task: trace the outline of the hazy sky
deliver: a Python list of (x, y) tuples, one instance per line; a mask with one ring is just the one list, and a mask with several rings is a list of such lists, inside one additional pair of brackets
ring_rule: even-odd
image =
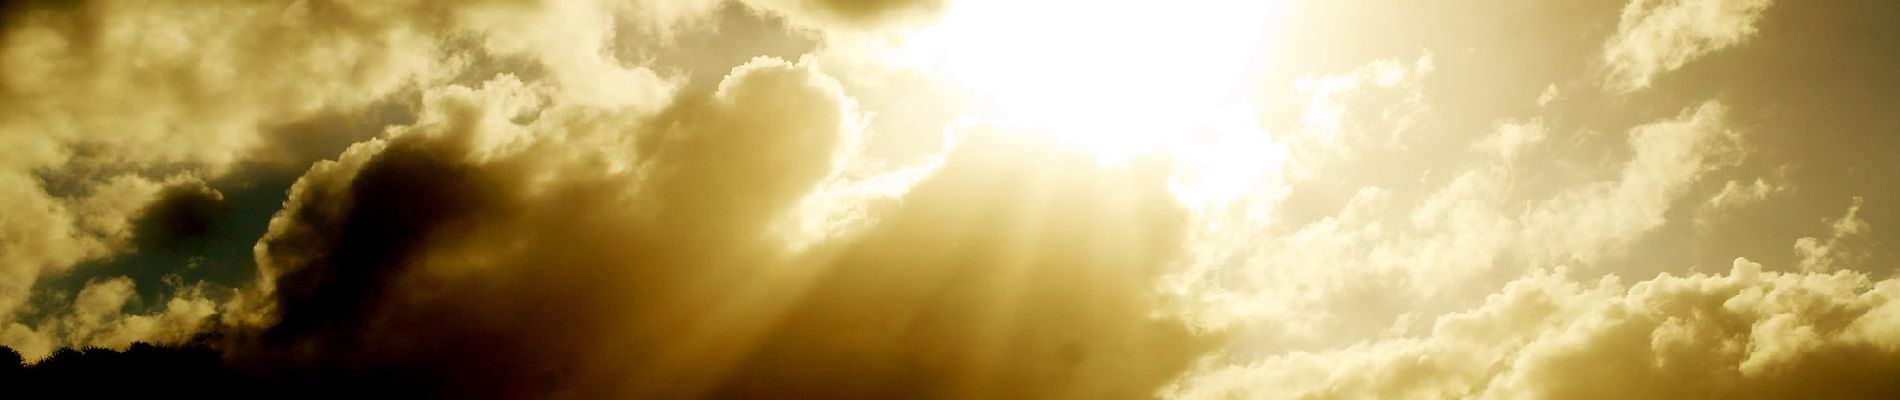
[(1894, 279), (1900, 212), (1900, 2), (1885, 0), (1376, 1), (1372, 0), (555, 0), (43, 1), (0, 1), (0, 342), (34, 363), (68, 347), (124, 349), (136, 342), (215, 349), (234, 378), (389, 394), (521, 398), (1900, 398), (1900, 280)]

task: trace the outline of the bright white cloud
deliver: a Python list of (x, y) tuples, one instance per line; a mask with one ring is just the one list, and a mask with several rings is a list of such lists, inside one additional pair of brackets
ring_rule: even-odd
[(1677, 69), (1696, 59), (1723, 49), (1738, 45), (1754, 36), (1757, 31), (1757, 23), (1772, 4), (1773, 0), (1632, 0), (1622, 9), (1617, 33), (1607, 41), (1601, 56), (1608, 69), (1606, 87), (1616, 92), (1630, 92), (1648, 87), (1657, 76)]

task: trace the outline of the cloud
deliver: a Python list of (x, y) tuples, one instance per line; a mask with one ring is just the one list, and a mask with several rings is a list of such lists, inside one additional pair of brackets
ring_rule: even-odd
[(758, 9), (767, 10), (787, 16), (795, 25), (826, 30), (861, 31), (870, 28), (884, 29), (894, 26), (911, 25), (927, 22), (940, 14), (952, 2), (945, 0), (746, 0), (745, 3)]
[[(88, 182), (86, 192), (63, 198), (53, 198), (40, 191), (39, 182), (22, 174), (7, 174), (0, 170), (0, 190), (9, 194), (0, 203), (0, 210), (10, 217), (0, 223), (0, 230), (6, 239), (0, 242), (0, 272), (7, 279), (0, 279), (0, 321), (12, 322), (11, 317), (27, 307), (32, 287), (42, 274), (60, 273), (83, 259), (105, 256), (123, 247), (133, 234), (131, 221), (147, 198), (160, 191), (160, 184), (137, 176), (119, 175)], [(29, 352), (29, 356), (41, 356), (44, 352)], [(9, 334), (8, 339), (21, 337)]]
[(1642, 125), (1631, 130), (1628, 141), (1634, 151), (1630, 161), (1621, 168), (1615, 181), (1577, 186), (1543, 204), (1531, 207), (1523, 216), (1526, 226), (1526, 248), (1540, 249), (1542, 259), (1591, 262), (1601, 257), (1619, 255), (1638, 237), (1636, 233), (1652, 231), (1665, 223), (1665, 214), (1677, 199), (1687, 195), (1694, 184), (1706, 173), (1738, 164), (1744, 151), (1739, 132), (1729, 126), (1728, 107), (1712, 99), (1684, 111), (1673, 119)]
[(1539, 94), (1536, 103), (1539, 107), (1545, 107), (1550, 105), (1550, 103), (1562, 97), (1561, 91), (1556, 84), (1550, 84)]
[[(258, 3), (97, 1), (93, 2), (9, 2), (0, 45), (0, 100), (13, 106), (0, 111), (0, 145), (13, 150), (0, 164), (0, 192), (5, 192), (0, 225), (0, 269), (0, 323), (17, 323), (38, 282), (67, 273), (79, 262), (102, 259), (131, 249), (132, 225), (160, 229), (138, 233), (140, 242), (191, 231), (194, 207), (146, 206), (153, 201), (163, 201), (159, 188), (182, 177), (214, 175), (245, 157), (245, 150), (260, 143), (254, 132), (261, 126), (329, 107), (348, 108), (390, 92), (438, 65), (431, 39), (418, 32), (381, 23), (357, 24), (310, 14), (331, 11), (292, 7), (284, 3)], [(27, 346), (30, 359), (44, 355), (43, 346)], [(20, 335), (8, 335), (7, 345), (24, 345)], [(232, 18), (269, 14), (275, 18)], [(133, 221), (140, 216), (154, 216), (155, 220)]]
[[(657, 46), (665, 35), (615, 35), (616, 31), (676, 33), (713, 9), (717, 2), (550, 2), (528, 1), (453, 2), (413, 1), (226, 2), (196, 1), (158, 3), (137, 1), (8, 2), (0, 13), (0, 101), (13, 106), (0, 111), (0, 146), (12, 149), (0, 163), (0, 214), (0, 302), (0, 324), (26, 321), (36, 286), (67, 274), (77, 265), (135, 251), (162, 251), (218, 207), (157, 189), (182, 179), (213, 180), (252, 162), (272, 162), (293, 170), (336, 154), (298, 147), (337, 140), (333, 131), (280, 128), (341, 115), (373, 114), (372, 108), (401, 108), (401, 96), (455, 81), (486, 79), (481, 72), (510, 67), (539, 76), (566, 102), (658, 109), (678, 82), (621, 61), (617, 47)], [(367, 136), (340, 135), (347, 143)]]
[(1549, 128), (1541, 121), (1530, 121), (1526, 122), (1512, 122), (1499, 125), (1494, 134), (1483, 139), (1474, 145), (1478, 149), (1486, 152), (1493, 156), (1507, 161), (1515, 159), (1521, 152), (1544, 141), (1549, 135)]
[(1728, 274), (1677, 276), (1666, 274), (1625, 287), (1612, 277), (1593, 283), (1571, 281), (1554, 272), (1518, 279), (1474, 309), (1437, 318), (1427, 335), (1371, 341), (1338, 350), (1275, 356), (1248, 365), (1223, 368), (1186, 380), (1172, 394), (1180, 397), (1335, 398), (1882, 398), (1900, 394), (1900, 387), (1886, 378), (1900, 369), (1900, 336), (1893, 330), (1900, 301), (1900, 280), (1875, 281), (1861, 273), (1770, 273), (1751, 261), (1737, 258)]
[[(744, 359), (723, 393), (743, 397), (775, 397), (789, 387), (848, 397), (1011, 398), (1119, 398), (1148, 396), (1216, 342), (1178, 320), (1157, 316), (1152, 287), (1178, 249), (1183, 215), (1164, 189), (1165, 171), (1146, 163), (1103, 169), (1090, 154), (1019, 135), (978, 131), (951, 149), (940, 170), (917, 185), (859, 237), (816, 250), (826, 268), (754, 354)], [(847, 366), (812, 370), (810, 365)]]
[(110, 279), (88, 282), (69, 303), (70, 311), (55, 318), (45, 319), (32, 326), (19, 323), (7, 324), (0, 332), (0, 339), (23, 354), (28, 360), (37, 360), (62, 347), (90, 347), (123, 348), (137, 341), (176, 342), (185, 340), (212, 324), (217, 305), (199, 288), (185, 288), (148, 314), (124, 314), (127, 306), (138, 301), (132, 280), (123, 276)]
[(1757, 31), (1756, 25), (1773, 0), (1631, 0), (1621, 11), (1617, 33), (1606, 42), (1601, 57), (1608, 69), (1605, 86), (1614, 92), (1630, 92), (1648, 88), (1657, 75), (1676, 70), (1689, 62), (1720, 50), (1738, 45), (1754, 36)]
[(1793, 186), (1787, 183), (1786, 174), (1787, 168), (1777, 171), (1777, 176), (1772, 179), (1766, 178), (1756, 178), (1750, 184), (1740, 180), (1728, 180), (1719, 190), (1700, 205), (1694, 217), (1694, 224), (1699, 231), (1707, 232), (1717, 228), (1719, 224), (1733, 218), (1738, 212), (1758, 205), (1772, 198), (1784, 197), (1794, 190)]
[(1303, 77), (1292, 82), (1292, 88), (1303, 105), (1293, 130), (1302, 137), (1298, 144), (1313, 147), (1296, 152), (1303, 157), (1317, 157), (1341, 152), (1355, 144), (1397, 146), (1429, 108), (1423, 101), (1422, 83), (1433, 74), (1435, 66), (1433, 54), (1426, 53), (1409, 62), (1396, 59), (1379, 59), (1345, 72)]
[[(745, 270), (778, 264), (764, 225), (830, 173), (855, 131), (850, 104), (814, 65), (760, 59), (739, 68), (707, 99), (683, 98), (656, 116), (650, 111), (564, 102), (504, 75), (475, 88), (449, 87), (429, 93), (417, 124), (398, 129), (387, 138), (356, 145), (337, 161), (321, 163), (303, 177), (257, 249), (264, 280), (257, 312), (268, 315), (260, 337), (240, 354), (283, 361), (316, 371), (386, 370), (386, 377), (444, 393), (552, 393), (557, 388), (599, 394), (629, 376), (663, 372), (636, 362), (695, 340), (686, 328), (728, 285), (760, 284)], [(691, 372), (694, 359), (667, 366)]]
[[(0, 64), (6, 71), (2, 93), (16, 105), (0, 123), (28, 151), (8, 164), (15, 166), (40, 166), (68, 162), (130, 163), (135, 164), (203, 162), (215, 169), (233, 161), (257, 141), (253, 131), (260, 122), (291, 119), (328, 107), (347, 107), (368, 102), (442, 66), (435, 40), (407, 23), (389, 20), (368, 20), (349, 4), (211, 3), (164, 4), (132, 1), (101, 1), (57, 7), (30, 7), (15, 12), (14, 23), (7, 26)], [(278, 18), (235, 18), (217, 23), (202, 23), (237, 15), (272, 15)], [(77, 152), (65, 146), (90, 145), (91, 151)]]
[(1852, 204), (1843, 216), (1828, 223), (1830, 235), (1824, 239), (1813, 237), (1800, 237), (1794, 244), (1794, 251), (1798, 259), (1799, 270), (1815, 272), (1826, 272), (1861, 263), (1865, 256), (1865, 249), (1858, 248), (1857, 237), (1871, 230), (1871, 225), (1859, 216), (1864, 201), (1861, 197), (1855, 196)]
[(396, 129), (386, 138), (356, 145), (335, 162), (320, 163), (304, 176), (256, 249), (264, 273), (253, 310), (256, 336), (239, 336), (234, 357), (324, 374), (401, 382), (425, 394), (490, 393), (566, 397), (784, 396), (790, 394), (926, 395), (947, 398), (1087, 398), (1144, 396), (1163, 385), (1212, 344), (1179, 321), (1155, 317), (1150, 288), (1178, 244), (1181, 218), (1164, 185), (1166, 173), (1149, 164), (1105, 169), (1086, 153), (1017, 135), (973, 131), (943, 157), (942, 164), (894, 202), (866, 208), (873, 222), (795, 252), (777, 225), (834, 176), (856, 150), (863, 119), (839, 85), (811, 59), (793, 63), (763, 57), (736, 69), (707, 97), (680, 96), (658, 114), (564, 102), (504, 75), (477, 88), (451, 87), (430, 93), (417, 124)]
[[(1540, 191), (1532, 189), (1540, 177), (1533, 161), (1557, 156), (1543, 138), (1561, 135), (1541, 121), (1504, 121), (1463, 149), (1472, 155), (1440, 177), (1413, 188), (1360, 186), (1332, 212), (1265, 232), (1220, 232), (1223, 222), (1198, 221), (1187, 268), (1172, 278), (1173, 290), (1194, 306), (1187, 310), (1209, 324), (1246, 326), (1259, 337), (1242, 347), (1257, 352), (1291, 351), (1344, 345), (1377, 335), (1406, 314), (1432, 315), (1455, 310), (1468, 293), (1489, 292), (1510, 279), (1545, 266), (1564, 265), (1592, 271), (1622, 257), (1665, 224), (1680, 200), (1690, 197), (1705, 175), (1734, 166), (1744, 152), (1740, 132), (1730, 127), (1725, 104), (1709, 100), (1665, 118), (1629, 128), (1624, 145), (1629, 156)], [(1273, 224), (1287, 219), (1289, 205), (1270, 198), (1251, 204)], [(1230, 214), (1216, 214), (1208, 218), (1236, 218)]]
[(1790, 190), (1788, 187), (1771, 183), (1763, 179), (1757, 178), (1752, 183), (1746, 184), (1733, 180), (1726, 182), (1721, 190), (1707, 201), (1705, 206), (1718, 211), (1723, 211), (1745, 206), (1765, 199), (1770, 196)]
[(137, 247), (150, 251), (190, 251), (193, 243), (205, 241), (213, 232), (215, 220), (228, 206), (222, 193), (208, 186), (200, 180), (187, 180), (181, 183), (168, 186), (156, 195), (156, 199), (147, 204), (132, 221), (134, 226), (133, 235)]

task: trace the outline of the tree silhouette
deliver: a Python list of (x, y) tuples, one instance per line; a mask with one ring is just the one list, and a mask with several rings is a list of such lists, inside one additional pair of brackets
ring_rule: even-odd
[(317, 363), (300, 363), (277, 359), (259, 358), (234, 361), (216, 346), (217, 341), (205, 335), (190, 342), (176, 345), (134, 344), (123, 350), (99, 348), (62, 349), (43, 359), (28, 365), (18, 351), (0, 345), (0, 398), (120, 398), (124, 396), (201, 399), (241, 399), (428, 398), (453, 394), (456, 398), (493, 398), (502, 394), (457, 392), (450, 382), (435, 382), (393, 369)]
[(144, 343), (136, 343), (122, 351), (98, 348), (62, 349), (36, 363), (26, 365), (14, 349), (2, 347), (0, 365), (0, 386), (4, 386), (10, 395), (24, 394), (24, 398), (59, 398), (63, 397), (98, 398), (137, 395), (161, 395), (200, 398), (233, 398), (242, 392), (236, 391), (253, 385), (245, 384), (243, 377), (225, 366), (219, 352), (207, 346), (194, 344), (172, 347), (162, 347)]

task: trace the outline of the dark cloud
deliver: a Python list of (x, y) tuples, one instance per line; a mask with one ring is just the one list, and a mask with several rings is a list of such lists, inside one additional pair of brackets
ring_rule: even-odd
[(230, 342), (239, 365), (275, 366), (298, 382), (337, 379), (423, 394), (486, 397), (722, 397), (1147, 398), (1210, 344), (1179, 321), (1156, 318), (1149, 296), (1161, 268), (1178, 247), (1183, 217), (1165, 190), (1166, 171), (1148, 162), (1103, 167), (1089, 154), (1021, 136), (974, 132), (900, 204), (874, 210), (875, 227), (795, 254), (770, 227), (830, 176), (856, 141), (856, 115), (834, 82), (807, 65), (762, 59), (737, 69), (710, 98), (684, 98), (670, 111), (638, 125), (634, 137), (654, 149), (630, 171), (602, 169), (637, 146), (572, 146), (539, 129), (559, 129), (573, 122), (545, 113), (511, 150), (488, 147), (510, 119), (485, 100), (508, 95), (495, 89), (466, 97), (446, 96), (431, 106), (448, 118), (430, 118), (384, 141), (361, 145), (306, 175), (258, 248), (271, 285), (275, 324)]
[(295, 210), (298, 227), (283, 234), (270, 236), (261, 243), (274, 254), (298, 257), (284, 264), (301, 266), (283, 271), (275, 289), (284, 321), (270, 330), (271, 337), (331, 336), (362, 329), (351, 324), (351, 316), (371, 311), (368, 307), (380, 301), (395, 275), (433, 239), (444, 234), (461, 220), (476, 217), (475, 213), (495, 208), (488, 203), (499, 197), (495, 183), (481, 171), (461, 162), (462, 151), (432, 148), (419, 137), (404, 137), (391, 142), (389, 148), (369, 162), (336, 193), (308, 192), (319, 196), (336, 195), (340, 197), (306, 197), (300, 200), (311, 207)]
[(147, 205), (133, 221), (136, 245), (143, 251), (178, 251), (191, 252), (202, 251), (202, 244), (209, 239), (218, 223), (217, 219), (229, 208), (222, 193), (197, 180), (191, 180), (169, 186), (159, 192), (156, 199)]

